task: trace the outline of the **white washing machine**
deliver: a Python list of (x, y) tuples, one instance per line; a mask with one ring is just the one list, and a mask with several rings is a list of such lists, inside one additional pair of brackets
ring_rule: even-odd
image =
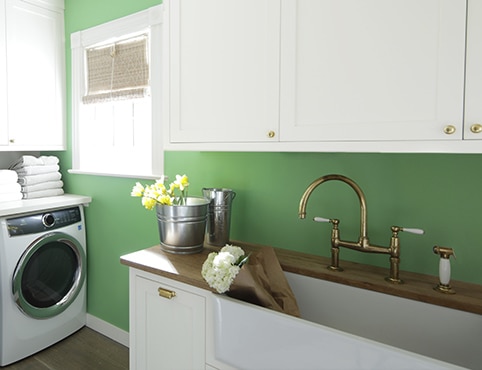
[(86, 321), (86, 243), (83, 205), (79, 205), (39, 212), (0, 217), (0, 367), (29, 356), (63, 339), (83, 327)]

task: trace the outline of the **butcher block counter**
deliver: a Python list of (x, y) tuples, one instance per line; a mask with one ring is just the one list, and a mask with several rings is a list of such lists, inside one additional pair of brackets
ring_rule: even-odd
[[(346, 261), (341, 261), (344, 272), (334, 271), (326, 269), (330, 262), (329, 258), (307, 254), (285, 249), (274, 248), (280, 264), (284, 271), (317, 278), (333, 282), (396, 296), (482, 315), (482, 285), (451, 280), (451, 285), (455, 290), (457, 294), (444, 294), (433, 289), (438, 283), (438, 277), (423, 274), (401, 271), (400, 276), (404, 282), (403, 284), (393, 284), (383, 280), (389, 273), (388, 269), (379, 267)], [(121, 256), (120, 261), (124, 265), (155, 274), (207, 290), (212, 290), (201, 276), (201, 268), (209, 253), (219, 251), (219, 247), (206, 246), (201, 253), (185, 255), (166, 253), (158, 245)], [(246, 253), (255, 252), (264, 246), (232, 240), (231, 244), (242, 247)]]

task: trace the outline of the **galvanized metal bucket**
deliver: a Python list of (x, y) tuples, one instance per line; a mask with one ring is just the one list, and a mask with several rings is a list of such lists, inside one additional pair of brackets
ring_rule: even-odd
[(202, 251), (206, 228), (209, 200), (199, 197), (188, 197), (186, 200), (186, 205), (179, 205), (167, 206), (158, 204), (156, 207), (160, 240), (161, 249), (167, 252), (177, 254), (190, 254), (197, 253)]
[(206, 239), (209, 244), (216, 246), (224, 246), (229, 242), (230, 234), (231, 210), (232, 202), (236, 195), (236, 194), (232, 189), (218, 188), (202, 188), (203, 196), (210, 201), (209, 207)]

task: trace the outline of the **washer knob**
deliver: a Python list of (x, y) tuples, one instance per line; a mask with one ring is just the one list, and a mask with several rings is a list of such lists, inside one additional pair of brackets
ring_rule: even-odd
[(55, 225), (55, 219), (53, 215), (49, 213), (42, 215), (42, 222), (44, 226), (49, 228)]

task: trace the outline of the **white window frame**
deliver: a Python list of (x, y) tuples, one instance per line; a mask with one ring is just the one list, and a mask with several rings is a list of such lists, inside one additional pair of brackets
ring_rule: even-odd
[[(72, 68), (72, 168), (67, 172), (74, 173), (151, 179), (158, 178), (163, 174), (164, 156), (162, 134), (162, 47), (163, 40), (162, 33), (163, 5), (158, 5), (137, 13), (81, 31), (71, 33)], [(82, 98), (85, 93), (85, 49), (94, 45), (124, 38), (129, 35), (139, 33), (146, 30), (150, 30), (150, 89), (152, 102), (151, 107), (152, 118), (151, 123), (151, 162), (151, 171), (136, 172), (135, 169), (127, 169), (123, 172), (116, 169), (114, 173), (108, 168), (100, 170), (96, 169), (83, 168), (80, 156), (80, 118)], [(139, 158), (140, 162), (146, 158)]]

